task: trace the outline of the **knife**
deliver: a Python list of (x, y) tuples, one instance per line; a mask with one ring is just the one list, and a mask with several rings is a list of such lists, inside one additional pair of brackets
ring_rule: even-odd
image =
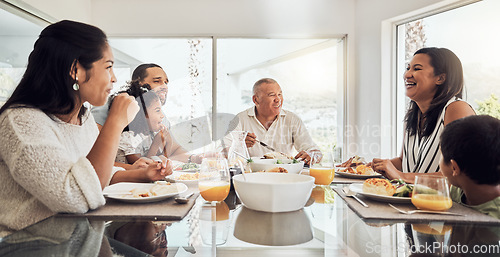
[(264, 147), (265, 147), (270, 150), (274, 152), (275, 150), (275, 149), (267, 145), (267, 144), (256, 139), (254, 140), (257, 142)]

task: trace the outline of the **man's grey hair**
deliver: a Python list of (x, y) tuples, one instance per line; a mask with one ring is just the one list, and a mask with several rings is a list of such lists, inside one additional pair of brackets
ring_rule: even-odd
[(274, 83), (278, 84), (276, 80), (269, 78), (263, 78), (255, 82), (255, 83), (253, 87), (253, 95), (256, 95), (259, 89), (260, 85), (265, 84), (274, 84)]

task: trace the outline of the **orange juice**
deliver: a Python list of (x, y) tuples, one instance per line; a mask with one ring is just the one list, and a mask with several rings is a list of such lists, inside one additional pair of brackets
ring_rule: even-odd
[(333, 181), (334, 175), (334, 169), (330, 167), (311, 167), (309, 171), (310, 176), (316, 177), (315, 178), (315, 184), (322, 185), (328, 185)]
[(445, 225), (433, 227), (429, 224), (413, 224), (410, 226), (414, 229), (413, 230), (424, 234), (439, 235), (444, 235), (448, 232), (452, 231), (453, 227), (450, 225)]
[(201, 196), (207, 201), (223, 201), (228, 195), (230, 188), (230, 184), (229, 182), (221, 181), (200, 181), (199, 184), (199, 188)]
[(320, 186), (315, 186), (317, 187), (314, 187), (311, 193), (311, 197), (315, 200), (315, 203), (324, 203), (325, 201), (325, 192), (324, 188)]
[(440, 195), (424, 194), (414, 194), (411, 199), (412, 204), (415, 206), (419, 209), (430, 210), (439, 211), (443, 211), (447, 210), (452, 207), (452, 202), (451, 198), (444, 196)]
[(216, 203), (216, 221), (228, 220), (230, 211), (228, 205), (223, 201)]

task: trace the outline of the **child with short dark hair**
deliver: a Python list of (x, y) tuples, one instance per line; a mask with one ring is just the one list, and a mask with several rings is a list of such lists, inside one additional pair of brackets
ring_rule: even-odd
[(463, 118), (449, 123), (445, 128), (441, 136), (441, 146), (442, 158), (440, 164), (441, 171), (448, 179), (452, 186), (450, 192), (452, 200), (461, 204), (479, 211), (483, 213), (500, 219), (500, 120), (486, 115), (478, 115)]

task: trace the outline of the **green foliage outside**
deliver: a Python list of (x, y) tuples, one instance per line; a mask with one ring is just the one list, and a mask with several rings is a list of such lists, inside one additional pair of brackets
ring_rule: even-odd
[(489, 98), (483, 101), (476, 101), (478, 105), (477, 114), (485, 115), (489, 115), (498, 119), (500, 119), (500, 103), (499, 99), (495, 94), (491, 94)]

